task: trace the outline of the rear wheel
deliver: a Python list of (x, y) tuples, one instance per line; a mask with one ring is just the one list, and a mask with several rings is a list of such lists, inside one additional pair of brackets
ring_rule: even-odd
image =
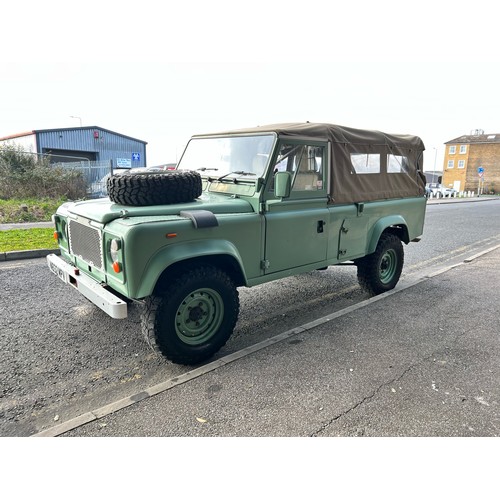
[(200, 266), (184, 273), (164, 288), (160, 294), (147, 298), (141, 319), (143, 333), (148, 344), (156, 351), (175, 363), (192, 365), (199, 363), (211, 357), (224, 346), (232, 333), (237, 320), (239, 309), (238, 292), (232, 281), (222, 270), (209, 266)]
[(377, 245), (375, 252), (357, 261), (357, 275), (359, 283), (363, 289), (371, 295), (375, 295), (383, 293), (394, 288), (398, 282), (401, 274), (404, 262), (404, 253), (401, 241), (396, 235), (389, 233), (383, 233)]

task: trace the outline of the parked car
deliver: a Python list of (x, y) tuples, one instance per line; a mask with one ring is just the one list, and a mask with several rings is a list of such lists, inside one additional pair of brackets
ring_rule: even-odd
[[(191, 138), (176, 170), (168, 173), (148, 171), (113, 176), (107, 181), (109, 200), (64, 203), (53, 217), (60, 255), (52, 254), (47, 257), (48, 266), (57, 276), (113, 318), (122, 319), (128, 316), (129, 301), (142, 302), (141, 328), (147, 344), (157, 353), (176, 363), (198, 364), (210, 358), (224, 346), (236, 325), (239, 312), (238, 287), (249, 287), (339, 264), (356, 265), (359, 284), (370, 296), (392, 290), (399, 281), (404, 261), (403, 245), (419, 241), (423, 232), (426, 204), (424, 197), (425, 176), (420, 169), (424, 144), (418, 136), (390, 134), (308, 122), (265, 126), (214, 134), (198, 135)], [(405, 166), (397, 173), (386, 174), (384, 167), (388, 156)]]
[(454, 196), (458, 193), (455, 189), (443, 186), (442, 184), (436, 183), (429, 183), (426, 187), (426, 194), (428, 189), (432, 192), (433, 196), (439, 194), (439, 196), (444, 197), (449, 197)]
[(443, 187), (442, 186), (441, 193), (444, 197), (452, 197), (457, 195), (458, 193), (458, 191), (453, 188), (449, 188)]
[(430, 183), (426, 185), (426, 188), (430, 190), (431, 193), (435, 195), (439, 192), (440, 194), (440, 189), (441, 185), (437, 183)]
[(168, 163), (162, 165), (147, 167), (148, 171), (171, 171), (176, 170), (177, 164), (178, 163)]

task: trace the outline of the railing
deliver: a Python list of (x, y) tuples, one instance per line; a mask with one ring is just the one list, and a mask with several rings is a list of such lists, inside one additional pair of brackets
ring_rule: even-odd
[(110, 161), (80, 161), (78, 162), (70, 162), (52, 163), (52, 165), (62, 168), (76, 170), (81, 172), (87, 186), (86, 198), (101, 198), (107, 196), (106, 181), (112, 171), (112, 166)]
[(460, 191), (462, 192), (457, 192), (447, 195), (445, 195), (439, 192), (429, 194), (428, 198), (434, 199), (450, 197), (453, 198), (466, 198), (475, 197), (476, 195), (474, 191)]

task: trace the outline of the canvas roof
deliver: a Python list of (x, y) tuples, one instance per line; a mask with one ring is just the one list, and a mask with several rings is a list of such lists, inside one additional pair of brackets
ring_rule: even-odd
[[(423, 152), (425, 148), (423, 142), (418, 136), (405, 134), (391, 134), (373, 130), (365, 130), (331, 124), (303, 122), (275, 124), (203, 135), (224, 135), (266, 133), (275, 132), (282, 139), (308, 139), (329, 142), (331, 145), (329, 185), (329, 194), (333, 203), (348, 203), (421, 196), (425, 194), (425, 177), (423, 173)], [(376, 174), (360, 174), (356, 172), (352, 162), (352, 154), (380, 155), (381, 172)], [(389, 173), (386, 168), (389, 154), (406, 159), (404, 172)]]

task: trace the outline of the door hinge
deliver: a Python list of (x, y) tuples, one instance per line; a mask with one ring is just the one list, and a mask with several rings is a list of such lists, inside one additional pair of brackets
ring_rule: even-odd
[(270, 262), (267, 260), (262, 260), (260, 264), (261, 269), (266, 270), (270, 267)]

